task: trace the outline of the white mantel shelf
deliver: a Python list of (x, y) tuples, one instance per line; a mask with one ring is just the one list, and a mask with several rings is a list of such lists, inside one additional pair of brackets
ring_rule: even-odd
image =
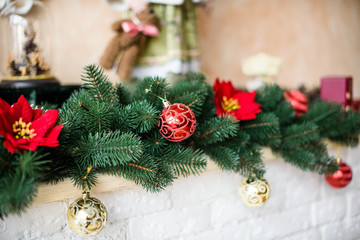
[[(81, 195), (81, 189), (74, 187), (69, 178), (66, 180), (55, 185), (47, 184), (40, 184), (38, 189), (38, 193), (36, 198), (34, 204), (39, 204), (52, 202), (59, 201), (66, 199), (80, 197)], [(101, 193), (109, 192), (122, 189), (126, 189), (137, 185), (132, 181), (127, 180), (123, 178), (107, 175), (102, 175), (98, 177), (98, 183), (91, 190), (92, 195), (95, 195)], [(220, 170), (213, 161), (208, 161), (207, 168), (205, 172), (216, 171), (220, 171)]]
[[(37, 196), (34, 202), (34, 205), (53, 202), (57, 201), (61, 201), (66, 199), (75, 198), (81, 196), (81, 190), (73, 186), (70, 179), (66, 179), (66, 180), (55, 185), (47, 184), (40, 184)], [(95, 187), (92, 188), (91, 193), (95, 195), (96, 194), (111, 192), (117, 190), (125, 189), (136, 186), (134, 182), (123, 179), (125, 178), (116, 177), (108, 175), (102, 175), (98, 177), (98, 182)], [(268, 161), (275, 160), (277, 157), (273, 156), (270, 149), (264, 148), (263, 157), (264, 161)], [(221, 171), (213, 161), (209, 160), (207, 165), (207, 169), (203, 172)]]

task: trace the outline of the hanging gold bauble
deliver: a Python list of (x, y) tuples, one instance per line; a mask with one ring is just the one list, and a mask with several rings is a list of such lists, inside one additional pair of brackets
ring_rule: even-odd
[(267, 181), (263, 178), (259, 179), (255, 177), (251, 177), (253, 178), (244, 178), (242, 182), (239, 185), (239, 194), (241, 199), (247, 206), (254, 207), (260, 207), (266, 202), (270, 195), (270, 187)]
[(107, 220), (107, 212), (105, 207), (99, 199), (91, 197), (89, 192), (84, 192), (82, 197), (75, 200), (70, 206), (67, 212), (67, 217), (68, 223), (72, 230), (73, 230), (80, 235), (85, 236), (91, 236), (95, 235), (100, 232), (105, 225)]

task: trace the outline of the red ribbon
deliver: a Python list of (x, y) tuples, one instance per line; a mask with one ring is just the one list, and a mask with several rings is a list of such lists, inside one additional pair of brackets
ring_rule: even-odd
[(124, 21), (121, 25), (125, 33), (132, 37), (136, 36), (139, 32), (143, 33), (145, 35), (153, 37), (157, 37), (159, 35), (159, 31), (157, 27), (155, 25), (151, 24), (146, 25), (142, 26), (141, 25), (137, 25), (130, 21)]

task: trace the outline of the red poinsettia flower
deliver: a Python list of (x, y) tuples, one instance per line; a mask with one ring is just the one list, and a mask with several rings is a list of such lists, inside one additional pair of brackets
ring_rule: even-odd
[(213, 89), (215, 93), (215, 104), (218, 117), (225, 113), (232, 115), (238, 120), (246, 120), (255, 119), (257, 113), (261, 112), (260, 105), (254, 101), (255, 99), (256, 91), (249, 92), (245, 92), (235, 89), (230, 81), (227, 82), (225, 81), (220, 82), (218, 78), (217, 78), (214, 84)]
[(58, 140), (57, 139), (63, 126), (61, 125), (54, 126), (55, 123), (58, 117), (58, 110), (49, 110), (44, 113), (43, 114), (41, 109), (33, 109), (29, 104), (25, 97), (21, 96), (16, 103), (12, 107), (0, 97), (0, 134), (4, 139), (3, 143), (9, 152), (13, 153), (17, 151), (22, 152), (25, 150), (30, 150), (35, 151), (38, 146), (55, 147), (59, 145)]

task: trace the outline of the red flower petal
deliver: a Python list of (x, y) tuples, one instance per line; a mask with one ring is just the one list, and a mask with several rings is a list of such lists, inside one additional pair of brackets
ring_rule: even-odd
[(11, 116), (10, 109), (11, 108), (10, 106), (7, 102), (0, 98), (0, 134), (1, 136), (5, 136), (8, 131), (11, 131), (12, 133), (12, 124), (8, 121), (10, 121), (14, 118)]
[(239, 105), (243, 106), (245, 104), (249, 103), (254, 102), (256, 93), (256, 91), (250, 92), (243, 92), (239, 91), (232, 97), (238, 99)]
[(7, 102), (0, 98), (0, 109), (4, 111), (9, 111), (10, 110), (10, 106)]
[(33, 118), (33, 110), (28, 102), (23, 95), (21, 95), (16, 103), (12, 106), (10, 110), (14, 118), (17, 120), (21, 117), (24, 122), (27, 123), (31, 122)]
[(2, 142), (4, 143), (3, 144), (7, 150), (11, 153), (15, 153), (17, 150), (18, 149), (14, 147), (10, 142), (11, 141), (6, 140)]
[(217, 107), (216, 110), (217, 116), (219, 117), (223, 114), (227, 112), (223, 111), (221, 107)]
[(250, 92), (244, 92), (235, 89), (230, 81), (226, 82), (224, 81), (220, 82), (218, 78), (215, 81), (213, 88), (215, 92), (215, 105), (217, 113), (217, 116), (221, 116), (223, 113), (227, 113), (223, 107), (224, 96), (227, 100), (231, 99), (237, 100), (237, 104), (239, 105), (239, 109), (230, 112), (231, 115), (235, 116), (237, 120), (248, 120), (256, 118), (257, 113), (261, 112), (260, 106), (261, 105), (255, 102), (256, 91)]
[(34, 142), (29, 142), (28, 144), (20, 145), (19, 144), (18, 148), (28, 150), (35, 151), (39, 145), (38, 143)]
[(56, 139), (56, 141), (58, 137), (63, 126), (64, 125), (57, 125), (48, 132), (45, 137), (48, 139)]
[(51, 147), (55, 147), (59, 146), (59, 143), (57, 139), (48, 139), (44, 138), (44, 141), (40, 143), (39, 142), (39, 146)]
[(42, 114), (42, 110), (40, 109), (34, 109), (33, 112), (33, 117), (32, 121), (34, 121), (38, 119)]
[(49, 129), (53, 127), (58, 117), (58, 110), (48, 110), (43, 114), (36, 120), (34, 122), (33, 121), (31, 126), (34, 130), (35, 128), (36, 137), (34, 138), (40, 138), (44, 137), (46, 133)]
[(220, 83), (219, 78), (216, 78), (216, 79), (213, 86), (213, 90), (215, 93), (215, 95), (218, 91)]
[[(59, 143), (57, 139), (63, 126), (61, 125), (54, 127), (58, 117), (58, 110), (49, 110), (43, 114), (41, 109), (32, 109), (30, 105), (22, 95), (15, 104), (11, 106), (0, 98), (0, 133), (4, 138), (3, 144), (8, 151), (12, 153), (18, 151), (23, 154), (23, 150), (30, 150), (35, 151), (38, 146), (42, 146), (55, 147), (59, 145)], [(35, 129), (36, 136), (30, 139), (24, 138), (16, 139), (12, 127), (14, 123), (20, 119), (27, 124), (31, 122), (31, 129)]]
[(221, 94), (222, 96), (226, 96), (228, 99), (234, 95), (235, 93), (236, 95), (236, 91), (235, 89), (230, 81), (228, 82), (223, 81), (221, 84)]
[(10, 114), (9, 112), (0, 112), (0, 134), (1, 136), (5, 136), (7, 133), (7, 132), (12, 130), (11, 124), (7, 121), (7, 119), (11, 119)]

